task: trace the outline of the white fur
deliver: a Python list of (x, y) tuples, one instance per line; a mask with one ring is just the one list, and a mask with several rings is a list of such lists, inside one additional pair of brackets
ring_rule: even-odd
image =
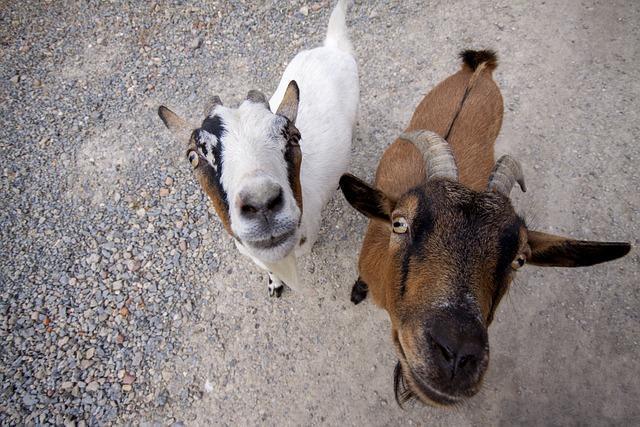
[[(353, 130), (355, 126), (359, 99), (359, 89), (357, 65), (347, 33), (345, 20), (346, 0), (340, 0), (332, 13), (324, 46), (301, 52), (295, 56), (286, 69), (278, 87), (269, 102), (272, 110), (277, 109), (291, 80), (295, 80), (300, 90), (300, 101), (296, 125), (302, 136), (300, 143), (303, 155), (301, 171), (301, 181), (303, 197), (303, 213), (300, 228), (301, 234), (306, 237), (306, 242), (295, 250), (295, 257), (308, 253), (317, 239), (320, 227), (322, 210), (337, 188), (341, 175), (346, 172), (350, 157)], [(281, 268), (278, 277), (292, 287), (298, 289), (309, 288), (298, 280), (297, 265)]]
[[(228, 196), (230, 222), (235, 235), (245, 244), (254, 240), (284, 233), (295, 229), (299, 221), (300, 213), (288, 181), (287, 168), (282, 154), (285, 142), (280, 133), (281, 125), (287, 120), (273, 114), (261, 104), (244, 101), (237, 110), (219, 106), (214, 112), (224, 120), (226, 132), (223, 136), (223, 153), (222, 184)], [(240, 193), (245, 192), (252, 193), (255, 199), (259, 199), (267, 188), (274, 184), (280, 186), (284, 194), (284, 208), (278, 213), (269, 227), (258, 227), (255, 222), (244, 220), (240, 210)], [(295, 246), (294, 235), (286, 245), (276, 250), (261, 251), (247, 247), (247, 252), (262, 261), (271, 262), (284, 258)]]
[[(283, 282), (295, 289), (310, 291), (311, 287), (299, 280), (297, 268), (297, 257), (309, 252), (318, 237), (322, 210), (338, 187), (339, 178), (347, 169), (350, 156), (353, 129), (355, 125), (359, 98), (358, 71), (345, 23), (346, 1), (340, 0), (332, 13), (324, 46), (298, 53), (288, 65), (276, 90), (269, 102), (271, 111), (277, 111), (290, 81), (295, 80), (299, 88), (300, 100), (295, 124), (301, 134), (300, 146), (303, 155), (300, 175), (303, 197), (303, 211), (301, 217), (288, 181), (286, 166), (282, 156), (283, 142), (280, 133), (283, 118), (275, 115), (258, 103), (244, 101), (237, 110), (219, 106), (214, 110), (225, 122), (222, 183), (228, 195), (231, 228), (240, 240), (235, 242), (240, 252), (250, 257), (260, 267), (270, 272), (275, 288)], [(294, 226), (295, 232), (291, 239), (274, 249), (259, 250), (243, 243), (243, 239), (250, 239), (265, 233), (241, 217), (239, 193), (249, 191), (259, 196), (260, 189), (268, 185), (280, 185), (283, 189), (284, 209), (275, 216), (273, 228), (266, 232), (276, 237), (281, 231), (283, 236)], [(304, 238), (304, 244), (298, 244)]]

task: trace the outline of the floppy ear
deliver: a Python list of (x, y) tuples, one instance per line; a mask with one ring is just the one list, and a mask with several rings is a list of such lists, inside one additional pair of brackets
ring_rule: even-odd
[(276, 114), (284, 116), (288, 119), (293, 123), (295, 123), (297, 116), (299, 100), (299, 89), (297, 84), (295, 80), (291, 80), (285, 92), (283, 99), (280, 104), (277, 110)]
[(575, 240), (545, 233), (527, 230), (528, 243), (531, 250), (531, 255), (527, 262), (534, 265), (554, 267), (572, 267), (589, 266), (613, 260), (622, 257), (628, 253), (631, 247), (629, 243), (619, 242), (600, 242)]
[(394, 206), (395, 202), (389, 198), (382, 192), (370, 186), (366, 183), (358, 178), (350, 174), (344, 174), (341, 178), (339, 184), (342, 191), (348, 202), (357, 210), (369, 218), (375, 218), (390, 221), (390, 216)]
[(192, 131), (191, 127), (189, 126), (187, 122), (165, 106), (160, 106), (158, 110), (158, 114), (167, 128), (171, 131), (175, 138), (180, 142), (185, 144), (189, 142)]

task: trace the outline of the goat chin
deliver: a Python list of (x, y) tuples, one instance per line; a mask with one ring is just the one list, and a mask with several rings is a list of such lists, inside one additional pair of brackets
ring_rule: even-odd
[(295, 246), (298, 239), (295, 232), (284, 241), (273, 247), (266, 247), (262, 248), (254, 246), (247, 242), (243, 242), (243, 245), (252, 258), (261, 260), (264, 263), (277, 263), (286, 258), (290, 255), (295, 253)]

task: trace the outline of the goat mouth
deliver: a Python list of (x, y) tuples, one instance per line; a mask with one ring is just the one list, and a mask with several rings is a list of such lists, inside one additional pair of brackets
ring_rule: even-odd
[(260, 240), (246, 241), (247, 244), (257, 249), (272, 249), (278, 247), (286, 241), (295, 233), (295, 229), (286, 232), (277, 236), (270, 236), (269, 238)]
[(437, 405), (448, 406), (460, 402), (462, 398), (443, 393), (425, 381), (410, 368), (410, 374), (411, 380), (416, 388), (432, 403)]
[(404, 403), (418, 399), (425, 404), (436, 406), (450, 406), (460, 402), (464, 397), (452, 396), (439, 390), (422, 379), (422, 377), (416, 373), (407, 359), (405, 352), (400, 341), (397, 336), (394, 336), (394, 341), (399, 357), (399, 359), (394, 370), (394, 392), (396, 401), (401, 408)]
[(418, 399), (423, 403), (435, 406), (450, 406), (460, 402), (462, 399), (458, 397), (448, 395), (438, 390), (421, 379), (419, 375), (416, 375), (405, 360), (404, 364), (408, 366), (408, 369), (403, 368), (403, 363), (398, 361), (394, 371), (394, 391), (396, 400), (401, 408), (404, 403)]

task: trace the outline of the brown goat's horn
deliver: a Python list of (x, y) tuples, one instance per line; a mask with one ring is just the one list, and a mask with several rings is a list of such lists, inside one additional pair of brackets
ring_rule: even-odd
[(454, 157), (450, 147), (446, 140), (436, 133), (431, 131), (422, 130), (400, 134), (400, 138), (404, 139), (413, 143), (423, 154), (427, 171), (427, 180), (435, 178), (444, 178), (456, 181), (458, 180), (458, 172)]
[(247, 95), (246, 100), (248, 100), (255, 103), (259, 103), (264, 104), (269, 109), (269, 105), (267, 100), (264, 94), (261, 92), (257, 90), (250, 90)]
[(517, 182), (523, 192), (526, 192), (526, 187), (522, 170), (519, 162), (509, 155), (504, 155), (496, 162), (489, 179), (488, 190), (498, 192), (508, 197), (515, 183)]

